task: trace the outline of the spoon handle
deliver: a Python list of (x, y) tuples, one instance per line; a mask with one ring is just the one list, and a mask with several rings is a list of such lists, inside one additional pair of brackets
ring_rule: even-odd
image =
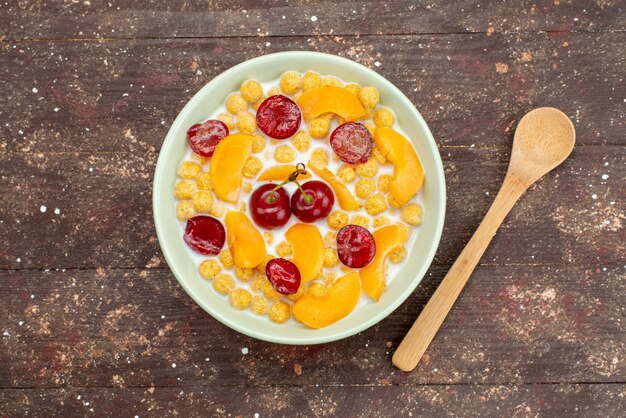
[(480, 225), (455, 262), (393, 355), (392, 362), (399, 370), (408, 371), (414, 369), (442, 324), (447, 315), (502, 222), (515, 203), (527, 188), (523, 183), (508, 173), (502, 186), (490, 208)]

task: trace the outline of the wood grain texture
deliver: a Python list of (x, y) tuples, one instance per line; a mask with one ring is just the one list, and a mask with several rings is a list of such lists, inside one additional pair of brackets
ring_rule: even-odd
[[(166, 415), (205, 416), (452, 416), (623, 416), (626, 383), (624, 315), (626, 233), (624, 229), (626, 162), (624, 113), (626, 49), (622, 4), (618, 1), (529, 1), (391, 2), (169, 1), (6, 1), (0, 9), (0, 273), (0, 416)], [(405, 92), (426, 119), (441, 150), (448, 188), (446, 227), (434, 264), (414, 294), (386, 320), (348, 340), (318, 346), (286, 347), (255, 341), (222, 326), (196, 306), (173, 278), (160, 254), (151, 219), (151, 180), (158, 151), (170, 124), (188, 99), (214, 76), (245, 59), (282, 50), (315, 50), (338, 54), (375, 69)], [(577, 148), (565, 165), (528, 191), (508, 217), (417, 370), (406, 375), (391, 367), (390, 356), (484, 215), (502, 181), (509, 157), (513, 129), (522, 115), (538, 105), (559, 107), (574, 121), (578, 133)]]
[(619, 15), (624, 12), (624, 6), (618, 0), (546, 1), (477, 1), (473, 0), (416, 2), (406, 0), (385, 2), (373, 1), (328, 1), (314, 2), (302, 0), (288, 2), (244, 0), (171, 2), (167, 0), (152, 1), (140, 0), (131, 2), (121, 1), (100, 2), (96, 1), (48, 2), (39, 1), (15, 3), (0, 12), (0, 34), (7, 39), (51, 39), (172, 37), (255, 37), (333, 35), (476, 33), (547, 31), (558, 33), (572, 32), (623, 31), (624, 27)]
[[(577, 382), (625, 382), (626, 378), (626, 336), (623, 326), (623, 298), (626, 288), (622, 266), (606, 268), (583, 268), (571, 266), (483, 266), (479, 265), (418, 368), (411, 374), (401, 373), (391, 365), (391, 355), (449, 267), (434, 267), (409, 299), (389, 317), (370, 329), (346, 340), (315, 346), (280, 346), (251, 339), (224, 327), (205, 313), (187, 296), (167, 269), (126, 270), (8, 271), (0, 274), (0, 296), (7, 307), (0, 311), (3, 336), (0, 340), (0, 388), (54, 387), (103, 387), (124, 381), (124, 386), (251, 385), (368, 385), (386, 382), (395, 385), (435, 384), (503, 384)], [(293, 371), (297, 363), (302, 371), (300, 376)], [(250, 352), (242, 355), (245, 346)]]
[[(579, 133), (577, 145), (623, 145), (624, 116), (622, 111), (624, 92), (622, 68), (626, 63), (626, 33), (605, 34), (571, 33), (553, 35), (552, 34), (380, 36), (366, 37), (341, 36), (283, 37), (273, 40), (268, 48), (262, 39), (136, 40), (0, 43), (1, 77), (6, 94), (0, 96), (2, 140), (7, 142), (5, 151), (24, 151), (57, 152), (150, 152), (150, 145), (158, 149), (169, 126), (177, 114), (197, 90), (219, 73), (244, 60), (268, 53), (286, 50), (315, 50), (338, 54), (375, 69), (399, 87), (420, 110), (441, 146), (492, 148), (504, 153), (510, 151), (510, 134), (520, 116), (535, 107), (550, 105), (561, 109), (573, 120)], [(123, 135), (128, 128), (141, 144)], [(54, 139), (44, 140), (44, 133)]]
[(331, 387), (225, 387), (216, 388), (200, 387), (167, 388), (158, 387), (136, 388), (105, 388), (93, 389), (77, 388), (55, 389), (31, 389), (0, 391), (0, 402), (8, 407), (3, 411), (10, 416), (51, 415), (70, 416), (118, 416), (122, 411), (130, 416), (247, 417), (283, 417), (287, 414), (292, 417), (364, 416), (373, 417), (404, 416), (469, 416), (487, 416), (502, 415), (516, 417), (534, 416), (608, 418), (618, 418), (623, 401), (623, 392), (619, 385), (595, 385), (566, 384), (562, 385), (531, 385), (509, 386), (490, 385), (466, 386), (452, 385), (405, 387), (399, 386)]

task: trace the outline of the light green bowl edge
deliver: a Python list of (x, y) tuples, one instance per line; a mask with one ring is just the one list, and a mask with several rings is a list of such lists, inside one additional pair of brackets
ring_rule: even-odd
[[(254, 338), (270, 342), (297, 345), (326, 343), (349, 337), (374, 325), (392, 313), (413, 291), (426, 273), (433, 259), (440, 240), (444, 224), (446, 201), (445, 177), (441, 158), (435, 141), (425, 121), (411, 102), (397, 87), (374, 71), (353, 61), (332, 54), (304, 51), (287, 51), (257, 57), (239, 64), (220, 74), (199, 90), (183, 108), (167, 133), (158, 157), (153, 184), (153, 211), (158, 240), (167, 263), (178, 281), (191, 298), (208, 313), (223, 324), (239, 332)], [(412, 279), (395, 299), (385, 298), (385, 293), (378, 304), (374, 315), (363, 315), (369, 306), (358, 308), (362, 313), (351, 320), (359, 322), (350, 327), (342, 327), (341, 323), (357, 313), (356, 311), (346, 318), (330, 326), (319, 330), (307, 329), (303, 332), (299, 329), (290, 328), (296, 336), (289, 335), (290, 326), (273, 324), (266, 318), (253, 318), (246, 312), (234, 311), (223, 298), (208, 294), (200, 295), (193, 281), (202, 280), (194, 267), (195, 277), (185, 276), (183, 263), (189, 263), (190, 259), (184, 250), (180, 233), (171, 236), (171, 223), (175, 218), (174, 203), (171, 189), (175, 180), (175, 170), (165, 166), (177, 165), (182, 155), (173, 162), (167, 160), (176, 145), (177, 135), (183, 138), (189, 123), (185, 119), (211, 91), (225, 85), (229, 92), (236, 90), (241, 82), (248, 78), (264, 79), (255, 68), (275, 63), (289, 63), (285, 66), (276, 65), (269, 80), (288, 70), (305, 71), (310, 68), (324, 74), (333, 74), (349, 81), (366, 82), (377, 87), (381, 93), (381, 102), (396, 112), (400, 124), (408, 134), (418, 150), (424, 168), (426, 179), (424, 183), (425, 217), (416, 245), (430, 237), (428, 248), (409, 248), (410, 255), (416, 250), (420, 251), (417, 261), (408, 259), (398, 275), (409, 275), (408, 268), (415, 269)], [(417, 122), (419, 132), (411, 133), (406, 128), (410, 118)], [(402, 107), (401, 113), (409, 113), (406, 118), (397, 113), (398, 106)], [(417, 143), (414, 137), (419, 137), (426, 142)], [(204, 118), (215, 110), (208, 109)], [(431, 236), (422, 237), (427, 229)], [(216, 103), (222, 102), (224, 95), (220, 96)], [(314, 64), (307, 66), (306, 62), (312, 60)], [(212, 299), (213, 307), (205, 298)], [(334, 66), (336, 70), (324, 71)], [(258, 324), (263, 330), (255, 329)], [(246, 72), (243, 78), (238, 74)], [(269, 322), (263, 325), (259, 320)]]

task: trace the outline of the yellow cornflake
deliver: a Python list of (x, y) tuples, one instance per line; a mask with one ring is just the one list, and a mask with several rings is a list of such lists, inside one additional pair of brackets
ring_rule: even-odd
[(326, 286), (323, 284), (318, 282), (314, 282), (310, 284), (309, 285), (306, 290), (306, 294), (311, 296), (318, 297), (322, 297), (326, 294), (327, 290)]
[(390, 127), (394, 124), (395, 120), (394, 115), (392, 111), (386, 108), (380, 108), (374, 112), (373, 119), (375, 123), (378, 127)]
[(347, 225), (348, 221), (348, 213), (341, 211), (333, 211), (327, 218), (327, 224), (331, 229), (338, 230), (342, 228)]
[(362, 104), (366, 109), (370, 109), (375, 107), (379, 103), (380, 97), (379, 92), (377, 88), (372, 86), (367, 86), (362, 88), (361, 88), (358, 94), (358, 97)]
[(239, 94), (232, 94), (227, 97), (225, 105), (227, 111), (235, 115), (239, 114), (243, 112), (247, 109), (248, 105), (247, 101)]
[(375, 218), (373, 224), (374, 228), (376, 228), (390, 224), (390, 221), (388, 217), (382, 216), (383, 217), (379, 217)]
[(325, 138), (329, 131), (330, 127), (330, 122), (327, 118), (319, 117), (312, 120), (309, 124), (309, 133), (312, 138), (320, 139)]
[(405, 259), (407, 252), (406, 248), (403, 246), (399, 248), (390, 253), (389, 258), (390, 261), (394, 263), (399, 263)]
[(359, 176), (367, 178), (371, 178), (375, 176), (377, 172), (377, 164), (374, 159), (370, 159), (365, 163), (361, 163), (356, 165), (356, 171)]
[(269, 319), (276, 323), (283, 323), (287, 321), (290, 317), (290, 307), (287, 303), (280, 301), (276, 301), (278, 302), (273, 303), (269, 311)]
[(353, 166), (348, 164), (344, 164), (342, 165), (341, 165), (337, 172), (337, 177), (343, 182), (347, 184), (353, 182), (356, 176), (356, 172)]
[(208, 171), (204, 171), (206, 172), (201, 172), (196, 178), (196, 185), (199, 190), (213, 190), (212, 182), (211, 179), (210, 175)]
[(301, 85), (302, 79), (301, 75), (299, 73), (292, 71), (287, 71), (281, 76), (280, 81), (280, 88), (283, 93), (288, 94), (292, 94), (299, 90)]
[(284, 163), (288, 163), (292, 162), (296, 159), (297, 155), (296, 151), (289, 145), (283, 144), (275, 148), (274, 154), (274, 158), (277, 162)]
[(375, 216), (380, 214), (388, 209), (387, 202), (382, 194), (376, 194), (367, 198), (365, 202), (365, 208), (368, 214)]
[(258, 81), (250, 79), (243, 82), (240, 88), (240, 92), (242, 97), (249, 103), (254, 103), (258, 101), (262, 98), (263, 94), (263, 90), (261, 85)]
[(356, 195), (360, 198), (366, 198), (372, 194), (376, 189), (376, 183), (372, 179), (368, 178), (362, 178), (356, 183), (355, 190)]
[(215, 278), (222, 270), (222, 266), (214, 259), (209, 259), (201, 262), (198, 268), (201, 276), (205, 279), (210, 280)]
[(325, 248), (324, 253), (323, 266), (327, 268), (331, 268), (336, 266), (339, 262), (337, 251), (333, 248), (328, 247), (330, 248)]
[(180, 177), (186, 179), (195, 179), (197, 175), (201, 172), (202, 166), (196, 162), (190, 161), (182, 161), (178, 167), (177, 174)]
[(229, 300), (231, 305), (234, 309), (241, 310), (247, 309), (250, 305), (252, 301), (252, 295), (247, 289), (238, 288), (230, 292)]
[(187, 200), (177, 202), (176, 212), (177, 218), (182, 221), (186, 220), (196, 215), (196, 212), (193, 205), (191, 201)]
[(224, 249), (219, 253), (218, 257), (223, 267), (227, 269), (231, 269), (234, 265), (234, 260), (231, 251), (228, 249)]
[(267, 300), (263, 297), (261, 296), (253, 296), (252, 301), (250, 306), (250, 310), (257, 315), (266, 315), (269, 309), (269, 304)]
[(243, 133), (251, 134), (255, 132), (257, 128), (256, 117), (249, 112), (243, 112), (238, 115), (236, 121), (236, 125), (237, 129)]
[(306, 131), (300, 130), (293, 136), (292, 141), (293, 146), (300, 152), (304, 152), (308, 150), (311, 144), (311, 138)]
[(276, 248), (276, 251), (279, 256), (283, 258), (287, 257), (293, 254), (293, 249), (290, 243), (285, 241), (279, 243)]
[(227, 126), (229, 130), (233, 130), (235, 127), (235, 120), (234, 116), (228, 113), (221, 113), (217, 115), (216, 119), (222, 122)]
[(358, 214), (351, 219), (350, 224), (361, 226), (365, 228), (369, 228), (370, 220), (367, 216)]
[(264, 150), (266, 146), (266, 139), (264, 135), (260, 133), (255, 133), (254, 135), (253, 133), (252, 152), (254, 153), (258, 153)]
[(197, 192), (192, 196), (192, 202), (194, 209), (198, 212), (204, 213), (208, 213), (213, 203), (213, 197), (211, 191), (201, 190)]
[(416, 204), (409, 204), (402, 209), (400, 217), (405, 222), (410, 225), (417, 226), (421, 224), (422, 220), (422, 209), (420, 205)]
[(238, 267), (239, 266), (235, 267), (235, 275), (240, 281), (247, 282), (253, 278), (255, 274), (255, 270), (251, 268), (246, 268)]
[(231, 290), (235, 289), (235, 284), (234, 280), (230, 275), (226, 274), (220, 274), (213, 280), (212, 287), (219, 293), (224, 295), (229, 294)]
[(191, 198), (196, 190), (196, 186), (192, 181), (188, 180), (182, 180), (177, 183), (174, 187), (174, 196), (179, 200), (187, 200)]
[(262, 290), (264, 295), (268, 300), (272, 301), (280, 299), (281, 295), (281, 294), (277, 292), (269, 281), (267, 281), (263, 284), (263, 288)]
[(243, 176), (247, 178), (255, 178), (258, 173), (263, 167), (262, 161), (258, 157), (254, 156), (250, 156), (246, 161), (242, 171)]
[(311, 154), (310, 159), (310, 160), (315, 162), (322, 166), (323, 166), (327, 165), (328, 161), (328, 155), (326, 151), (322, 148), (316, 148), (316, 150), (315, 148)]
[(313, 88), (321, 87), (322, 85), (322, 81), (321, 76), (317, 73), (309, 71), (304, 75), (302, 82), (302, 88), (305, 92), (306, 91)]

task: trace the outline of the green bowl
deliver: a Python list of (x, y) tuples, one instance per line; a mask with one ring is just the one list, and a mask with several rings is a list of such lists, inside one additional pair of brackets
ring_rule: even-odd
[[(413, 291), (422, 279), (431, 263), (440, 240), (444, 222), (446, 195), (444, 173), (436, 143), (425, 121), (407, 97), (391, 83), (375, 72), (353, 61), (333, 55), (314, 52), (292, 51), (266, 55), (243, 62), (217, 76), (196, 93), (180, 112), (166, 136), (157, 163), (153, 186), (153, 211), (158, 239), (166, 261), (180, 284), (198, 305), (223, 324), (246, 335), (265, 341), (287, 344), (316, 344), (339, 340), (357, 333), (379, 322), (397, 308)], [(311, 329), (292, 321), (286, 324), (275, 324), (265, 318), (231, 308), (226, 298), (213, 291), (201, 277), (184, 244), (179, 222), (175, 214), (175, 199), (172, 192), (176, 179), (176, 170), (187, 149), (186, 131), (189, 126), (204, 120), (219, 107), (227, 95), (237, 90), (244, 80), (252, 78), (262, 82), (274, 80), (287, 70), (303, 72), (311, 70), (327, 75), (334, 75), (348, 82), (376, 86), (380, 91), (381, 103), (393, 110), (402, 129), (409, 134), (423, 165), (425, 176), (423, 188), (424, 220), (412, 247), (407, 249), (409, 255), (378, 302), (371, 301), (357, 308), (347, 317), (325, 328)]]

